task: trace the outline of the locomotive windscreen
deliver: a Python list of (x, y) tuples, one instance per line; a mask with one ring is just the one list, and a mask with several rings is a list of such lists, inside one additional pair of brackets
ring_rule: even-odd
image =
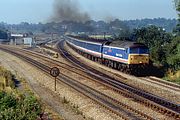
[(133, 47), (131, 48), (130, 49), (130, 53), (135, 54), (149, 54), (149, 49), (146, 47)]

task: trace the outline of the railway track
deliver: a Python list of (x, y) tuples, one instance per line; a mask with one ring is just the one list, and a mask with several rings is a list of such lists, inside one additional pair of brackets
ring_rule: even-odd
[[(68, 59), (72, 62), (81, 67), (84, 68), (88, 69), (90, 71), (94, 71), (93, 72), (94, 73), (90, 72), (92, 75), (99, 77), (100, 77), (104, 80), (108, 78), (110, 79), (108, 80), (113, 80), (114, 83), (114, 80), (116, 85), (120, 83), (121, 88), (124, 88), (129, 91), (140, 96), (152, 101), (166, 108), (173, 110), (171, 111), (167, 111), (167, 110), (160, 109), (161, 113), (163, 111), (166, 113), (164, 114), (168, 113), (172, 115), (172, 116), (174, 115), (179, 118), (180, 109), (180, 105), (164, 99), (160, 97), (153, 95), (143, 90), (142, 91), (136, 88), (131, 87), (133, 86), (128, 86), (127, 84), (127, 86), (123, 83), (119, 81), (115, 80), (115, 79), (92, 68), (90, 68), (85, 65), (81, 63), (70, 55), (65, 55), (69, 53), (64, 53), (64, 56), (68, 57), (66, 58)], [(158, 106), (150, 104), (152, 105), (150, 105), (153, 109), (157, 109), (157, 107)], [(60, 48), (64, 48), (63, 47), (62, 43), (61, 45), (58, 45), (62, 47)], [(125, 78), (121, 76), (119, 76), (123, 79), (127, 79)], [(62, 51), (66, 51), (62, 49), (61, 52)], [(171, 112), (173, 111), (174, 111), (175, 112)], [(143, 99), (142, 101), (144, 101)], [(146, 102), (145, 104), (147, 104)], [(159, 107), (158, 108), (159, 110)]]
[(142, 79), (152, 83), (156, 84), (160, 86), (162, 86), (169, 89), (179, 92), (180, 92), (180, 85), (176, 84), (166, 81), (153, 77), (148, 77), (144, 78), (140, 78)]
[[(119, 88), (119, 81), (114, 80), (114, 78), (110, 78), (109, 81), (107, 79), (109, 76), (108, 77), (102, 73), (96, 72), (98, 73), (94, 73), (95, 70), (91, 68), (90, 69), (92, 69), (89, 73), (97, 78), (101, 78), (102, 81), (101, 82), (101, 84), (108, 83), (105, 85), (110, 85), (112, 89), (112, 87), (114, 87), (113, 89), (126, 96), (128, 96), (134, 98), (138, 101), (146, 105), (147, 106), (151, 107), (151, 108), (164, 114), (169, 114), (169, 116), (174, 116), (175, 118), (179, 118), (179, 104), (176, 104), (170, 101), (169, 101), (157, 96), (155, 96), (145, 91), (137, 90), (131, 88), (131, 87), (123, 85), (123, 90), (121, 84)], [(64, 56), (72, 62), (78, 66), (83, 69), (88, 67), (83, 67), (86, 65), (81, 65), (83, 64), (73, 58), (66, 52), (62, 54)], [(127, 90), (132, 92), (133, 90), (133, 94), (134, 93), (138, 95), (127, 95), (127, 93), (122, 93), (122, 89), (123, 91), (127, 91)], [(150, 102), (150, 100), (156, 102), (157, 104)], [(66, 50), (61, 49), (60, 51), (62, 52)], [(127, 79), (121, 76), (119, 76), (123, 78), (122, 79)], [(168, 110), (165, 108), (168, 108), (172, 110)], [(59, 45), (61, 46), (62, 49), (63, 47), (63, 45)], [(144, 97), (147, 99), (143, 99), (142, 97)], [(51, 49), (53, 50), (52, 47)], [(99, 82), (100, 82), (100, 81), (96, 81)], [(89, 68), (87, 69), (89, 70)], [(140, 96), (138, 96), (139, 94)], [(70, 57), (72, 58), (69, 58)], [(94, 72), (91, 72), (92, 71)], [(141, 98), (140, 97), (141, 96)]]
[[(165, 81), (152, 76), (148, 77), (139, 77), (140, 79), (151, 82), (152, 83), (156, 84), (160, 86), (162, 86), (166, 88), (168, 88), (172, 90), (180, 92), (180, 85), (172, 83), (172, 82)], [(43, 48), (49, 49), (56, 52), (59, 52), (57, 49), (49, 47), (44, 45)], [(61, 51), (61, 55), (66, 56), (66, 55), (69, 56), (69, 54), (64, 50), (59, 50)], [(117, 76), (123, 79), (128, 79), (124, 77), (116, 74), (116, 76)], [(72, 63), (72, 59), (71, 61), (68, 57), (65, 58), (69, 59)], [(77, 64), (75, 61), (74, 64)], [(77, 65), (80, 67), (82, 66)]]
[[(76, 90), (77, 91), (83, 94), (94, 101), (95, 101), (100, 105), (104, 107), (113, 113), (119, 116), (123, 119), (128, 120), (130, 119), (135, 120), (139, 120), (143, 118), (143, 119), (154, 120), (152, 117), (145, 114), (122, 103), (98, 91), (75, 80), (65, 75), (61, 74), (62, 75), (57, 78), (60, 82), (62, 82), (70, 86)], [(5, 50), (4, 51), (19, 57), (29, 63), (43, 71), (47, 74), (49, 75), (49, 70), (52, 68), (39, 62), (28, 57), (25, 56), (27, 55), (24, 55), (17, 53), (16, 54), (17, 50), (16, 48), (16, 52), (11, 51), (11, 50), (0, 48), (1, 50)]]
[[(180, 85), (172, 83), (172, 82), (165, 81), (155, 77), (151, 76), (149, 77), (140, 77), (138, 78), (144, 79), (144, 80), (153, 82), (158, 84), (159, 85), (164, 86), (171, 89), (176, 90), (180, 91), (178, 90), (180, 90)], [(59, 52), (59, 50), (45, 45), (43, 45), (43, 48), (49, 49), (56, 52)], [(61, 53), (63, 53), (63, 55), (67, 55), (69, 54), (65, 52), (67, 51), (65, 50), (60, 49)], [(122, 77), (121, 75), (120, 77)]]
[[(113, 80), (115, 79), (113, 78), (108, 79), (114, 81), (106, 81), (109, 76), (105, 75), (102, 73), (100, 73), (95, 70), (92, 68), (90, 68), (91, 70), (88, 68), (89, 72), (88, 70), (89, 73), (97, 78), (101, 78), (101, 83), (104, 84), (105, 82), (112, 87), (114, 87), (113, 89), (126, 96), (132, 97), (136, 99), (138, 101), (146, 105), (147, 106), (151, 107), (151, 108), (164, 114), (169, 114), (169, 116), (173, 116), (175, 118), (179, 119), (179, 113), (180, 109), (179, 104), (176, 104), (170, 101), (169, 101), (157, 96), (155, 96), (147, 92), (142, 90), (143, 91), (136, 89), (132, 89), (132, 88), (128, 86), (120, 85), (120, 87), (116, 84), (119, 84), (119, 81)], [(60, 49), (60, 51), (64, 54), (62, 55), (67, 57), (66, 58), (78, 66), (83, 69), (86, 68), (86, 70), (87, 72), (87, 67), (84, 67), (86, 65), (84, 65), (78, 61), (66, 52), (64, 49)], [(123, 91), (127, 91), (127, 90), (134, 93), (134, 94), (138, 94), (136, 95), (127, 95), (127, 93), (123, 93), (119, 90), (121, 89), (121, 91), (123, 86)], [(150, 102), (150, 100), (156, 103), (158, 104), (156, 104)], [(122, 79), (127, 79), (121, 76), (119, 76), (123, 78)], [(62, 47), (60, 48), (63, 48), (63, 45), (59, 45)], [(172, 110), (167, 110), (166, 108), (170, 109)], [(146, 98), (147, 99), (143, 99), (142, 97)], [(94, 73), (95, 71), (97, 72), (95, 73)], [(114, 83), (114, 84), (111, 83), (115, 82)], [(53, 50), (52, 47), (51, 49)], [(90, 72), (92, 71), (93, 71), (94, 72)], [(98, 80), (97, 82), (99, 82)], [(176, 87), (175, 85), (174, 87)], [(140, 96), (138, 96), (139, 94)], [(141, 98), (139, 97), (141, 96)]]
[[(111, 87), (110, 86), (112, 87), (113, 85), (113, 89), (116, 91), (117, 91), (125, 96), (130, 97), (136, 98), (136, 100), (144, 104), (146, 104), (146, 106), (150, 106), (154, 109), (159, 109), (162, 113), (167, 114), (171, 115), (169, 116), (173, 116), (173, 117), (178, 119), (179, 118), (178, 114), (176, 114), (172, 111), (166, 110), (166, 108), (161, 109), (163, 108), (162, 107), (155, 104), (152, 104), (151, 101), (144, 100), (138, 96), (137, 95), (129, 94), (125, 93), (127, 92), (123, 92), (121, 91), (125, 91), (129, 92), (127, 90), (123, 89), (121, 89), (118, 87), (117, 86), (118, 83), (116, 82), (113, 84), (112, 85), (113, 81), (109, 82), (111, 81), (108, 82), (107, 80), (107, 84), (105, 83), (104, 82), (104, 81), (99, 82), (102, 84), (102, 83), (107, 85), (108, 83), (109, 85), (107, 86)], [(112, 103), (117, 103), (119, 104), (114, 105), (117, 106), (121, 105), (121, 108), (122, 106), (124, 110), (126, 107), (126, 110), (131, 110), (131, 112), (135, 113), (141, 116), (143, 116), (144, 119), (154, 119), (152, 118), (151, 117), (146, 115), (147, 114), (144, 114), (137, 110), (133, 109), (130, 107), (121, 103), (118, 103), (119, 102), (115, 100), (114, 101), (112, 97), (111, 99)], [(97, 76), (95, 77), (99, 77), (101, 76), (98, 76), (93, 73), (90, 74)], [(109, 106), (104, 106), (105, 107), (111, 110), (112, 112), (113, 110), (109, 108), (107, 107)], [(117, 114), (118, 114), (117, 110), (115, 111), (113, 112)], [(102, 102), (98, 102), (102, 105), (103, 106), (103, 103)], [(98, 96), (101, 96), (102, 92), (100, 95), (100, 92)], [(101, 79), (105, 79), (105, 77), (102, 78), (102, 76)], [(68, 54), (68, 53), (65, 52), (65, 54)], [(88, 86), (84, 87), (87, 88), (88, 88)], [(87, 97), (91, 97), (90, 95)], [(68, 55), (65, 57), (70, 56)], [(64, 51), (63, 49), (62, 51)], [(85, 71), (87, 71), (86, 69)], [(107, 95), (106, 97), (108, 97)], [(76, 67), (75, 68), (76, 70)]]

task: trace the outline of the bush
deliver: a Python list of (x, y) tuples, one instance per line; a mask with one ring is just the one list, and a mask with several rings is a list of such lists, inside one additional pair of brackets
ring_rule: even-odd
[(20, 95), (16, 95), (10, 94), (4, 92), (0, 92), (0, 119), (2, 120), (6, 119), (4, 120), (35, 120), (40, 115), (41, 111), (42, 111), (40, 102), (33, 96), (29, 95), (29, 96)]
[[(5, 68), (0, 67), (0, 77), (4, 78), (6, 82), (7, 86), (9, 86), (13, 88), (15, 87), (14, 80), (14, 76), (11, 72), (4, 69)], [(1, 79), (0, 78), (0, 80), (1, 80)]]

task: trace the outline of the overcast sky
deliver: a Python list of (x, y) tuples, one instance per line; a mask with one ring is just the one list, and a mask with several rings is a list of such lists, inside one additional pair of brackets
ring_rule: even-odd
[[(122, 20), (136, 19), (149, 18), (156, 18), (160, 17), (167, 18), (177, 18), (177, 14), (174, 8), (173, 4), (173, 0), (78, 0), (81, 7), (81, 10), (89, 13), (92, 19), (97, 20), (106, 20), (114, 18), (118, 18)], [(53, 9), (53, 0), (0, 0), (0, 21), (2, 21), (8, 23), (12, 23), (29, 22), (31, 23), (46, 22), (48, 18), (52, 15)]]

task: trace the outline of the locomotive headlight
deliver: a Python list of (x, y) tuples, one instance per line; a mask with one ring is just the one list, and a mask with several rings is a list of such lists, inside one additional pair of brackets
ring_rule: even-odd
[(132, 61), (134, 57), (133, 56), (129, 57), (131, 58)]

